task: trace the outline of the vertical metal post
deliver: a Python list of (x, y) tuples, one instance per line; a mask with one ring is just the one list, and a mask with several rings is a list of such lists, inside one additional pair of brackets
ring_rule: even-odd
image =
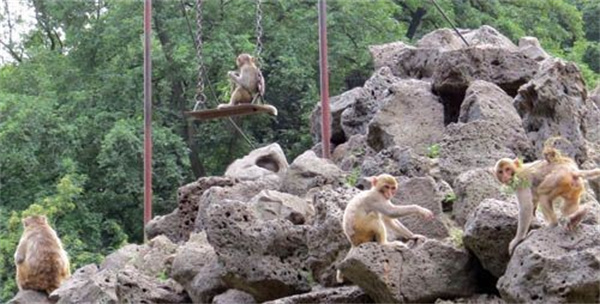
[(152, 113), (152, 88), (151, 79), (152, 75), (151, 54), (151, 28), (152, 6), (152, 0), (145, 0), (144, 7), (144, 88), (144, 228), (144, 241), (148, 241), (145, 229), (152, 216), (152, 127), (151, 123)]
[(319, 0), (318, 5), (319, 29), (319, 43), (320, 77), (321, 110), (322, 110), (321, 130), (322, 144), (322, 157), (329, 159), (330, 157), (330, 117), (329, 94), (328, 74), (327, 43), (326, 7), (326, 0)]

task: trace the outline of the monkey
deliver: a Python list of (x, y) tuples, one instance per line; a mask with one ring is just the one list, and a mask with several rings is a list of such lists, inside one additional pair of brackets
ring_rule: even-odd
[(219, 105), (218, 108), (222, 108), (228, 106), (233, 106), (241, 104), (249, 103), (253, 104), (260, 99), (262, 103), (265, 90), (265, 82), (262, 74), (256, 63), (256, 59), (247, 53), (241, 53), (236, 59), (236, 64), (238, 68), (238, 71), (229, 71), (228, 76), (232, 83), (232, 91), (229, 103)]
[[(429, 210), (417, 205), (398, 206), (391, 203), (390, 199), (394, 196), (398, 188), (398, 184), (395, 178), (388, 174), (383, 174), (371, 178), (371, 182), (372, 186), (370, 190), (363, 191), (352, 198), (346, 207), (344, 212), (342, 225), (344, 233), (351, 244), (351, 250), (363, 243), (375, 241), (382, 245), (407, 246), (403, 243), (398, 241), (390, 242), (387, 241), (387, 231), (390, 229), (396, 232), (401, 236), (407, 239), (419, 239), (426, 238), (422, 235), (414, 234), (401, 223), (396, 218), (406, 215), (416, 213), (429, 220), (433, 218), (434, 214)], [(339, 284), (345, 280), (338, 269), (336, 278)]]
[(580, 207), (580, 198), (585, 189), (583, 179), (591, 179), (600, 176), (600, 169), (586, 170), (580, 170), (574, 160), (561, 154), (558, 150), (550, 145), (545, 145), (542, 153), (544, 159), (528, 163), (523, 163), (518, 159), (503, 158), (497, 161), (494, 167), (494, 175), (500, 183), (511, 186), (515, 190), (519, 207), (518, 223), (516, 235), (509, 244), (508, 252), (511, 256), (516, 246), (525, 238), (536, 210), (539, 204), (544, 218), (549, 225), (554, 226), (558, 224), (558, 220), (553, 209), (553, 203), (556, 198), (563, 198), (563, 203), (561, 209), (562, 214), (566, 219), (566, 229), (570, 231), (575, 229), (589, 210), (585, 207)]
[(63, 248), (62, 244), (56, 233), (48, 223), (46, 216), (40, 215), (26, 217), (22, 221), (24, 231), (19, 242), (14, 256), (16, 267), (16, 280), (19, 290), (27, 289), (34, 290), (43, 291), (49, 294), (60, 286), (62, 282), (70, 277), (70, 263), (66, 252)]

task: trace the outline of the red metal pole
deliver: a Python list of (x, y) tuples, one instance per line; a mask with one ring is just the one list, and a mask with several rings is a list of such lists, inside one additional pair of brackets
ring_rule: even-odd
[(152, 216), (152, 127), (151, 123), (152, 111), (152, 89), (151, 78), (152, 74), (151, 55), (151, 28), (152, 6), (152, 0), (145, 0), (144, 9), (144, 95), (144, 241), (147, 241), (145, 228)]
[(328, 74), (327, 43), (326, 7), (326, 0), (319, 0), (318, 4), (319, 28), (319, 43), (320, 77), (320, 89), (321, 99), (322, 119), (321, 123), (322, 139), (322, 157), (329, 159), (330, 157), (330, 117), (329, 94)]

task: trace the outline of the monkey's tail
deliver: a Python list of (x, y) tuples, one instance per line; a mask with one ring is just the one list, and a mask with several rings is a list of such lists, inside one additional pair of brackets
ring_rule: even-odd
[(338, 283), (342, 283), (344, 282), (344, 278), (340, 270), (337, 270), (336, 275), (336, 280)]

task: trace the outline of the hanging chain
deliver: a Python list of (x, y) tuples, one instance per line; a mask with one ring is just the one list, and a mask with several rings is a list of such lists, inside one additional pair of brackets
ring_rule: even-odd
[(203, 46), (202, 35), (203, 13), (202, 15), (203, 0), (197, 0), (196, 7), (196, 21), (197, 25), (196, 38), (196, 49), (198, 64), (198, 78), (196, 91), (195, 98), (196, 103), (194, 107), (194, 111), (199, 105), (203, 108), (205, 108), (206, 95), (204, 93), (203, 65), (203, 59), (202, 54)]
[(263, 48), (262, 41), (263, 30), (262, 25), (262, 16), (263, 12), (262, 11), (261, 5), (262, 0), (256, 0), (256, 49), (255, 53), (256, 57), (260, 60), (260, 56)]

